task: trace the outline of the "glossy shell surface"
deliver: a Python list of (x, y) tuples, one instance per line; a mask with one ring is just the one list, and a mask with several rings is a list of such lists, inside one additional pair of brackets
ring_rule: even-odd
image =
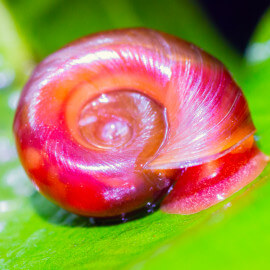
[[(192, 44), (167, 34), (147, 29), (125, 29), (100, 33), (86, 37), (74, 42), (46, 58), (37, 66), (22, 93), (14, 122), (14, 130), (18, 152), (23, 165), (29, 176), (42, 194), (62, 207), (72, 212), (86, 216), (101, 217), (116, 216), (139, 209), (150, 203), (160, 203), (169, 190), (169, 195), (165, 199), (161, 209), (168, 212), (189, 214), (200, 211), (229, 196), (254, 179), (262, 170), (268, 160), (257, 148), (252, 137), (255, 131), (244, 95), (224, 66), (217, 60)], [(217, 187), (218, 183), (223, 183), (222, 187)], [(232, 164), (231, 158), (236, 159)]]

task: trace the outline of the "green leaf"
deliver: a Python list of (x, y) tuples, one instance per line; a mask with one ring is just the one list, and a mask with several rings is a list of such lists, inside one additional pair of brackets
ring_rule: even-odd
[[(32, 63), (32, 58), (28, 46), (20, 34), (16, 25), (4, 4), (0, 1), (0, 57), (0, 71), (6, 76), (2, 78), (0, 88), (6, 87), (14, 78), (16, 72), (16, 79), (18, 83), (22, 83), (21, 79), (24, 81), (28, 71)], [(5, 85), (3, 83), (5, 77)]]
[(270, 85), (270, 8), (263, 17), (256, 30), (249, 46), (246, 51), (246, 66), (243, 78), (242, 85), (246, 93), (255, 124), (258, 130), (258, 134), (260, 138), (260, 143), (261, 147), (266, 153), (270, 154), (270, 142), (269, 144), (270, 132), (269, 124), (270, 122), (270, 115), (269, 111), (270, 105), (270, 91), (269, 93)]
[[(127, 1), (123, 0), (111, 1), (56, 0), (44, 1), (17, 0), (5, 2), (10, 14), (0, 1), (0, 15), (1, 30), (0, 43), (1, 68), (7, 66), (13, 69), (16, 75), (14, 80), (0, 90), (0, 269), (7, 269), (164, 269), (173, 269), (181, 267), (191, 269), (206, 267), (233, 268), (268, 268), (270, 263), (266, 260), (269, 241), (268, 231), (269, 225), (268, 217), (269, 201), (268, 197), (270, 186), (268, 182), (269, 167), (257, 181), (248, 188), (248, 192), (242, 191), (230, 199), (206, 211), (193, 215), (186, 216), (165, 214), (159, 211), (140, 219), (117, 225), (105, 226), (95, 224), (92, 219), (87, 219), (68, 213), (49, 202), (36, 192), (21, 167), (17, 158), (11, 132), (15, 106), (22, 80), (17, 80), (25, 70), (20, 63), (30, 61), (34, 57), (39, 60), (68, 42), (81, 36), (102, 30), (121, 27), (141, 26), (155, 28), (178, 36), (193, 42), (221, 59), (241, 82), (248, 95), (263, 149), (270, 151), (270, 145), (267, 138), (270, 114), (267, 105), (269, 75), (264, 75), (263, 69), (270, 70), (269, 60), (258, 64), (244, 63), (209, 22), (199, 6), (192, 1), (160, 0), (153, 1), (133, 0)], [(15, 37), (11, 46), (8, 36)], [(264, 29), (264, 21), (259, 28)]]

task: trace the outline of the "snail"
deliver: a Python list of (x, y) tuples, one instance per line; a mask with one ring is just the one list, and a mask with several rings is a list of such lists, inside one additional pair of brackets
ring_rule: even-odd
[(38, 65), (22, 91), (13, 125), (17, 150), (23, 167), (38, 190), (47, 198), (68, 211), (84, 216), (108, 218), (135, 211), (149, 204), (160, 204), (163, 212), (179, 214), (192, 214), (205, 209), (225, 199), (252, 181), (262, 172), (269, 158), (259, 150), (254, 140), (255, 130), (244, 95), (222, 63), (194, 45), (178, 38), (158, 31), (141, 28), (108, 31), (90, 35), (72, 43), (49, 56)]

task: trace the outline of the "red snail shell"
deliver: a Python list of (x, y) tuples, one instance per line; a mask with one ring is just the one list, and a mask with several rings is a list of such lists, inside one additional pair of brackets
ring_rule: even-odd
[(38, 65), (22, 93), (14, 121), (14, 130), (18, 152), (24, 168), (41, 193), (65, 209), (81, 215), (97, 217), (110, 217), (134, 211), (143, 207), (148, 203), (163, 201), (160, 208), (169, 213), (191, 214), (207, 208), (230, 195), (244, 186), (260, 174), (267, 162), (266, 156), (259, 151), (254, 142), (253, 137), (255, 129), (251, 119), (247, 103), (241, 91), (223, 65), (217, 60), (193, 45), (180, 39), (167, 34), (147, 29), (126, 29), (100, 33), (83, 38), (52, 54)]

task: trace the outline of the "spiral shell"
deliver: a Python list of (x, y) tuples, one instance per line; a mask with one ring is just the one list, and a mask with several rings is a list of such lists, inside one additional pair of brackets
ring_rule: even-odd
[(139, 209), (149, 203), (160, 202), (169, 190), (162, 207), (165, 211), (172, 213), (193, 213), (204, 209), (227, 197), (254, 179), (263, 170), (267, 159), (257, 148), (253, 140), (254, 128), (246, 101), (242, 92), (223, 65), (218, 61), (192, 44), (167, 34), (147, 29), (124, 29), (95, 34), (76, 41), (48, 57), (38, 65), (22, 92), (14, 123), (14, 130), (18, 152), (25, 170), (42, 194), (62, 207), (72, 212), (86, 216), (101, 217), (115, 216)]

